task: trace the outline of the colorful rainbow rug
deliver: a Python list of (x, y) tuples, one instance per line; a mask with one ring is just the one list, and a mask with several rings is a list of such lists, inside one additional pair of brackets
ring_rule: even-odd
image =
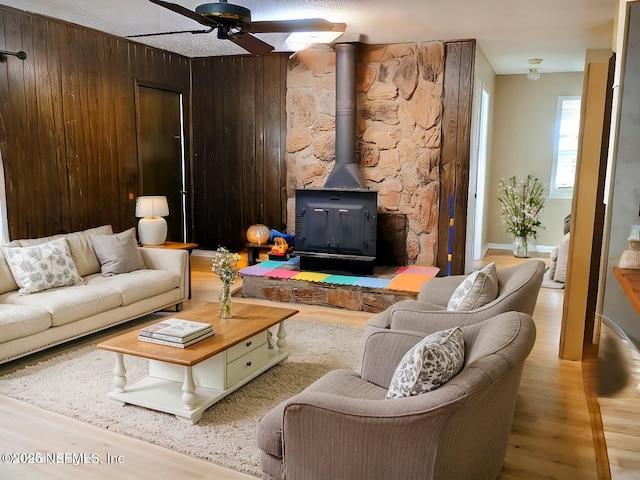
[(242, 275), (299, 280), (311, 282), (355, 286), (393, 290), (397, 291), (418, 292), (424, 283), (437, 275), (440, 270), (438, 267), (426, 266), (404, 266), (398, 268), (392, 278), (382, 278), (373, 276), (354, 276), (305, 271), (299, 271), (299, 257), (294, 257), (286, 262), (267, 260), (245, 268), (238, 272)]

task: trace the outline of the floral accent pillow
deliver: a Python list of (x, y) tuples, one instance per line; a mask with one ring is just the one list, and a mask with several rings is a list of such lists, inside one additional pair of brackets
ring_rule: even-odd
[(386, 396), (387, 399), (402, 398), (417, 395), (437, 389), (459, 373), (463, 366), (465, 357), (462, 330), (458, 327), (434, 333), (426, 337), (409, 350), (403, 357), (395, 371)]
[(499, 291), (499, 286), (495, 264), (493, 261), (480, 270), (472, 273), (456, 288), (449, 301), (447, 307), (447, 311), (467, 311), (479, 308), (491, 302), (497, 298)]
[(72, 258), (68, 244), (65, 238), (59, 238), (48, 242), (28, 247), (3, 247), (3, 251), (21, 295), (24, 295), (62, 286), (76, 285), (83, 283)]

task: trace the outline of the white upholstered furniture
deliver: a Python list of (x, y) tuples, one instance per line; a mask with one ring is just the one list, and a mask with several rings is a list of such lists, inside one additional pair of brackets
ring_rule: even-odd
[(3, 251), (0, 248), (0, 364), (29, 354), (171, 306), (180, 310), (182, 301), (188, 297), (189, 282), (188, 267), (189, 257), (187, 251), (162, 249), (138, 248), (145, 268), (109, 276), (102, 275), (100, 262), (93, 248), (92, 237), (96, 235), (108, 236), (113, 234), (111, 226), (107, 225), (83, 231), (43, 238), (16, 240), (4, 247), (21, 248), (47, 243), (60, 237), (66, 240), (78, 273), (83, 280), (80, 284), (46, 289), (35, 293), (21, 294)]

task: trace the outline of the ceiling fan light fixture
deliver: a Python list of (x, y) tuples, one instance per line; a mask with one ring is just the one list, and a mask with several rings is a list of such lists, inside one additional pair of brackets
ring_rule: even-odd
[(161, 32), (133, 36), (141, 36), (164, 35), (176, 33), (208, 33), (216, 29), (218, 39), (229, 40), (253, 55), (265, 55), (270, 53), (274, 50), (273, 46), (255, 36), (255, 34), (266, 33), (317, 32), (330, 32), (332, 39), (320, 38), (314, 33), (314, 37), (311, 41), (318, 43), (322, 41), (327, 42), (333, 41), (345, 31), (347, 25), (343, 23), (333, 23), (321, 18), (313, 18), (289, 20), (276, 20), (252, 22), (250, 9), (241, 6), (230, 4), (225, 0), (220, 0), (216, 3), (210, 3), (199, 5), (195, 10), (191, 10), (181, 5), (163, 0), (148, 0), (152, 3), (195, 21), (209, 28), (208, 30), (197, 30)]

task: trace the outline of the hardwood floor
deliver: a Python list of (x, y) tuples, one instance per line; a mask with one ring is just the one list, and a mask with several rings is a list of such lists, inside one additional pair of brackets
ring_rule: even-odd
[[(560, 360), (557, 356), (562, 308), (563, 290), (541, 289), (534, 317), (538, 333), (536, 344), (525, 365), (507, 455), (499, 479), (630, 479), (640, 477), (639, 443), (640, 393), (637, 382), (640, 377), (640, 359), (611, 331), (604, 329), (603, 342), (609, 355), (607, 368), (625, 369), (624, 387), (595, 402), (600, 406), (608, 450), (603, 452), (603, 441), (593, 442), (599, 431), (592, 432), (592, 424), (599, 425), (599, 414), (596, 419), (588, 400), (591, 393), (584, 379), (583, 363)], [(102, 463), (73, 465), (11, 465), (0, 462), (0, 478), (27, 479), (124, 478), (163, 478), (236, 480), (256, 478), (153, 445), (45, 411), (16, 400), (0, 396), (0, 413), (3, 433), (0, 437), (0, 453), (58, 452), (63, 453), (95, 452)], [(185, 303), (186, 308), (217, 300), (220, 286), (210, 268), (210, 260), (205, 257), (192, 256), (192, 299)], [(306, 305), (295, 305), (301, 312), (289, 321), (300, 318), (362, 327), (372, 314)], [(0, 374), (31, 364), (65, 350), (92, 343), (113, 334), (111, 330), (58, 349), (0, 366)], [(501, 269), (516, 261), (512, 256), (490, 251), (483, 263), (494, 260)], [(233, 302), (266, 303), (270, 302), (235, 297)], [(612, 465), (610, 477), (606, 453)]]

